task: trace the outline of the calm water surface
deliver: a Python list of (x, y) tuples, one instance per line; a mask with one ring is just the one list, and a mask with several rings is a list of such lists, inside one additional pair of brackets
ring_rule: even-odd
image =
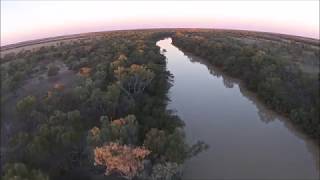
[(223, 74), (219, 71), (209, 65), (203, 60), (184, 53), (171, 44), (171, 39), (170, 38), (157, 42), (156, 44), (167, 51), (162, 53), (166, 56), (168, 69), (174, 76), (174, 84), (170, 91), (171, 102), (168, 108), (176, 110), (178, 115), (183, 119), (186, 125), (185, 129), (188, 142), (193, 143), (199, 140), (203, 140), (211, 147), (206, 151), (186, 162), (184, 173), (184, 179), (280, 179), (319, 179), (319, 148), (302, 134), (293, 128), (287, 120), (267, 109), (260, 103), (256, 100), (255, 96), (248, 92), (235, 80)]

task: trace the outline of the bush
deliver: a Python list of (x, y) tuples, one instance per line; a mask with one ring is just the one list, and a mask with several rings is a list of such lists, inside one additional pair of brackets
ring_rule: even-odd
[(4, 169), (5, 171), (4, 176), (2, 176), (2, 179), (5, 180), (49, 180), (49, 177), (41, 172), (40, 170), (31, 169), (26, 166), (25, 164), (21, 163), (13, 163), (15, 164), (10, 164), (6, 165)]
[(53, 76), (57, 75), (60, 69), (58, 66), (54, 65), (50, 65), (48, 69), (47, 75), (49, 76)]

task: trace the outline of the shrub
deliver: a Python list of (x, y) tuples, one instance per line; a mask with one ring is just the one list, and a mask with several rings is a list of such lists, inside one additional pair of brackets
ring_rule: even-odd
[(49, 76), (53, 76), (57, 75), (60, 69), (58, 66), (54, 65), (50, 65), (48, 69), (47, 75)]

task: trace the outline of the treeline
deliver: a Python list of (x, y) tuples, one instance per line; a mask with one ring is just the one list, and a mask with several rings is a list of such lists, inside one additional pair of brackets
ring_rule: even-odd
[[(304, 48), (308, 49), (314, 57), (319, 58), (319, 48), (308, 48), (308, 45), (296, 47), (296, 44), (281, 46), (266, 46), (263, 41), (258, 40), (254, 43), (244, 43), (239, 37), (235, 38), (231, 36), (225, 36), (213, 32), (179, 31), (173, 37), (173, 44), (182, 49), (183, 51), (192, 53), (207, 60), (214, 65), (221, 68), (226, 73), (242, 80), (249, 90), (256, 92), (262, 101), (274, 110), (287, 116), (296, 126), (300, 128), (308, 135), (318, 140), (320, 136), (319, 103), (319, 74), (303, 72), (301, 68), (295, 61), (299, 55), (303, 57)], [(299, 51), (292, 52), (293, 49), (299, 49)], [(296, 57), (291, 57), (293, 53)]]
[[(192, 146), (186, 144), (183, 130), (184, 122), (167, 108), (168, 97), (167, 92), (171, 85), (171, 75), (166, 69), (165, 57), (160, 54), (160, 48), (156, 46), (156, 41), (168, 35), (167, 33), (143, 31), (144, 32), (133, 31), (131, 32), (111, 33), (100, 37), (66, 43), (62, 43), (58, 46), (44, 47), (37, 51), (26, 51), (16, 54), (10, 54), (5, 57), (7, 64), (1, 64), (1, 74), (2, 96), (20, 90), (27, 79), (45, 74), (49, 76), (55, 76), (60, 73), (58, 69), (40, 62), (55, 60), (62, 62), (77, 75), (77, 81), (71, 85), (58, 85), (40, 95), (30, 94), (19, 100), (14, 108), (17, 118), (11, 121), (18, 121), (19, 126), (13, 128), (9, 133), (12, 137), (1, 153), (3, 166), (2, 174), (3, 180), (20, 179), (97, 179), (106, 178), (105, 174), (117, 177), (148, 179), (181, 178), (181, 164), (188, 158), (208, 147), (200, 142)], [(11, 98), (1, 101), (2, 106)], [(2, 115), (2, 126), (5, 119)]]

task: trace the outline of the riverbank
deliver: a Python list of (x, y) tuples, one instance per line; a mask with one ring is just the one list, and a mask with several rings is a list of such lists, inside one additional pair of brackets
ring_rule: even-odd
[(256, 100), (254, 96), (239, 84), (239, 81), (229, 77), (213, 67), (204, 60), (183, 52), (172, 44), (170, 39), (166, 39), (158, 42), (158, 46), (166, 50), (163, 54), (167, 57), (168, 69), (174, 76), (173, 85), (169, 92), (170, 103), (168, 108), (176, 110), (178, 115), (184, 120), (186, 124), (185, 128), (187, 140), (190, 144), (197, 139), (201, 139), (211, 147), (208, 150), (186, 162), (184, 172), (184, 179), (236, 179), (240, 178), (245, 179), (316, 179), (319, 175), (319, 149), (315, 143), (295, 128), (292, 127), (292, 123), (265, 107), (265, 105)]
[[(319, 67), (314, 65), (319, 63), (317, 47), (303, 44), (295, 44), (263, 42), (257, 41), (249, 44), (245, 41), (239, 40), (232, 37), (224, 38), (211, 32), (179, 32), (173, 38), (173, 43), (183, 50), (194, 54), (209, 60), (210, 63), (221, 68), (226, 73), (234, 77), (241, 79), (249, 90), (256, 92), (258, 96), (267, 106), (289, 118), (295, 125), (303, 130), (308, 135), (316, 140), (320, 139), (319, 104), (318, 77)], [(303, 51), (309, 52), (310, 56), (304, 56)], [(301, 47), (304, 46), (304, 50), (299, 52)]]

